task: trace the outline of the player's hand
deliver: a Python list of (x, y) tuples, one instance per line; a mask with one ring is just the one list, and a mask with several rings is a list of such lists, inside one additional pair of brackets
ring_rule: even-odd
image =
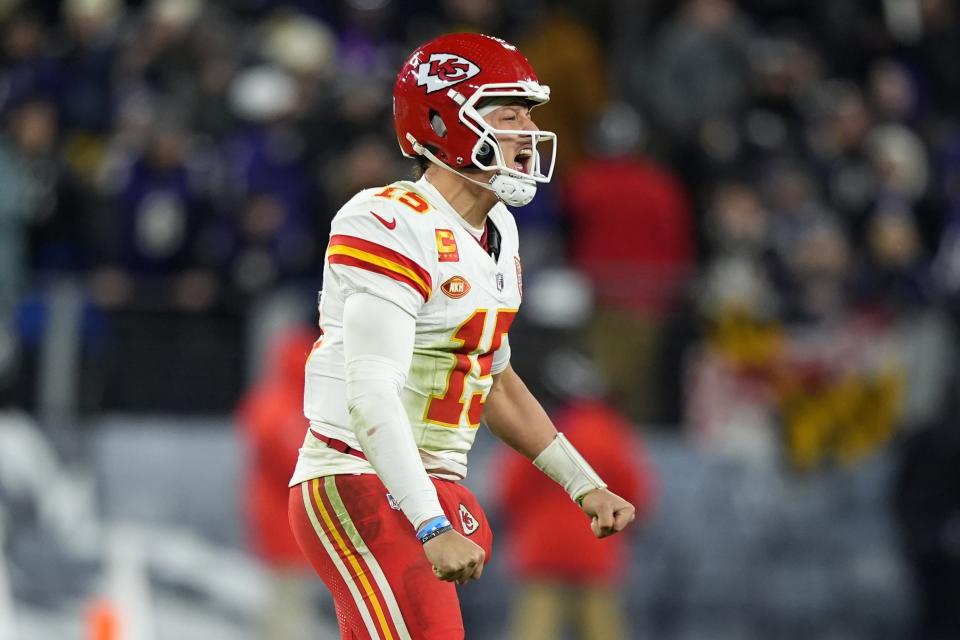
[(596, 538), (604, 538), (623, 530), (635, 517), (635, 507), (624, 499), (605, 489), (594, 489), (585, 495), (581, 504), (581, 509), (591, 517), (591, 528)]
[(482, 573), (485, 560), (485, 553), (482, 548), (455, 530), (450, 530), (424, 543), (423, 548), (428, 560), (432, 565), (434, 573), (439, 579), (460, 584), (464, 584), (470, 580), (479, 579)]

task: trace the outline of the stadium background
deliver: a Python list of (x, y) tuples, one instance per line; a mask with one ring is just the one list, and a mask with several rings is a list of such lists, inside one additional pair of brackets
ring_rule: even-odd
[[(353, 192), (411, 174), (393, 139), (389, 93), (398, 64), (416, 45), (443, 31), (478, 30), (516, 42), (553, 91), (553, 101), (535, 113), (539, 125), (560, 135), (557, 175), (530, 206), (516, 211), (523, 245), (525, 308), (511, 336), (514, 366), (552, 406), (595, 380), (571, 353), (588, 354), (609, 380), (612, 401), (636, 424), (634, 445), (647, 451), (658, 492), (652, 513), (630, 536), (631, 555), (621, 590), (634, 637), (667, 639), (956, 637), (960, 510), (954, 339), (960, 286), (960, 10), (951, 0), (625, 0), (511, 3), (488, 0), (221, 1), (2, 0), (0, 18), (0, 638), (82, 638), (98, 612), (118, 612), (128, 638), (254, 638), (270, 607), (271, 571), (252, 549), (247, 480), (255, 443), (240, 426), (244, 394), (270, 371), (279, 339), (312, 326), (329, 218)], [(501, 638), (516, 587), (508, 568), (509, 536), (498, 529), (498, 553), (482, 581), (462, 590), (468, 638)], [(496, 522), (503, 518), (494, 496), (501, 451), (482, 433), (468, 479)], [(316, 638), (329, 637), (330, 602), (315, 588)]]

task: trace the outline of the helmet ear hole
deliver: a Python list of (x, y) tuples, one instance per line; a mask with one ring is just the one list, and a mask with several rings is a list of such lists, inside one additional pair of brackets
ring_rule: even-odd
[(482, 143), (477, 151), (477, 158), (482, 164), (489, 165), (494, 161), (494, 152), (492, 146), (489, 142), (485, 141)]
[(431, 127), (436, 134), (441, 137), (445, 137), (447, 132), (447, 128), (440, 114), (435, 110), (430, 110), (429, 115), (429, 119)]

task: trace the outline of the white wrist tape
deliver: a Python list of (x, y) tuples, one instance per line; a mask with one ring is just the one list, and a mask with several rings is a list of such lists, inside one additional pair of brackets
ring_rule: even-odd
[(576, 501), (593, 489), (604, 489), (608, 487), (582, 456), (565, 437), (561, 432), (554, 439), (533, 461), (534, 465), (563, 487), (572, 500)]

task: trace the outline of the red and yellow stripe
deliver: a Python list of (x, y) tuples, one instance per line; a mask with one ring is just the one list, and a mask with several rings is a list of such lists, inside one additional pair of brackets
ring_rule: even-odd
[(357, 602), (357, 607), (365, 607), (376, 629), (377, 634), (370, 634), (374, 637), (380, 636), (385, 640), (400, 640), (409, 639), (409, 635), (402, 621), (398, 625), (393, 616), (398, 613), (395, 599), (392, 594), (383, 592), (382, 576), (373, 571), (363, 550), (357, 548), (333, 504), (325, 486), (325, 479), (310, 480), (311, 503), (316, 512), (322, 531), (317, 531), (328, 537), (347, 571), (362, 600)]
[(353, 236), (338, 234), (331, 237), (326, 257), (331, 264), (341, 264), (363, 269), (386, 276), (410, 286), (427, 301), (432, 293), (432, 279), (429, 273), (414, 261), (398, 252), (373, 242)]

